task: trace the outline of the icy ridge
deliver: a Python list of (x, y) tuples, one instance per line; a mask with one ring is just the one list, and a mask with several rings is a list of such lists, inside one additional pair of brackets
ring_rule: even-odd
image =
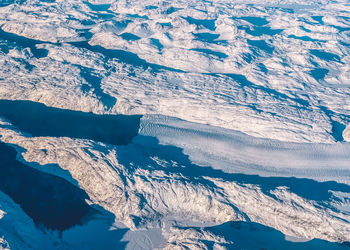
[(297, 142), (320, 142), (327, 143), (345, 140), (342, 132), (349, 122), (349, 32), (348, 7), (344, 2), (316, 1), (305, 3), (298, 1), (275, 1), (246, 3), (226, 1), (183, 1), (167, 2), (145, 1), (141, 3), (132, 1), (102, 2), (61, 1), (49, 2), (31, 0), (20, 4), (11, 4), (0, 9), (2, 42), (9, 50), (1, 50), (0, 66), (5, 69), (0, 76), (1, 89), (0, 96), (7, 99), (26, 99), (43, 102), (51, 106), (102, 113), (147, 114), (160, 114), (179, 117), (186, 120), (238, 130), (253, 136)]
[[(8, 143), (15, 144), (24, 149), (23, 160), (39, 164), (32, 164), (33, 167), (61, 176), (85, 190), (88, 194), (92, 202), (115, 214), (117, 220), (123, 222), (127, 227), (135, 229), (146, 228), (164, 228), (164, 232), (169, 229), (169, 222), (173, 221), (180, 225), (189, 225), (199, 223), (203, 225), (215, 225), (230, 221), (247, 221), (257, 222), (271, 227), (291, 236), (310, 239), (316, 238), (339, 242), (349, 241), (350, 229), (350, 217), (336, 208), (349, 202), (347, 198), (338, 199), (331, 195), (320, 200), (304, 197), (290, 189), (288, 182), (266, 189), (267, 182), (244, 184), (237, 176), (194, 165), (180, 150), (171, 146), (159, 144), (155, 138), (144, 134), (136, 137), (134, 143), (127, 146), (120, 146), (114, 147), (83, 140), (74, 140), (67, 138), (33, 137), (27, 137), (8, 127), (1, 127), (2, 141)], [(71, 177), (56, 169), (41, 167), (56, 163), (64, 170), (68, 170)], [(153, 126), (153, 132), (157, 131), (157, 126)], [(336, 186), (331, 188), (338, 190)]]

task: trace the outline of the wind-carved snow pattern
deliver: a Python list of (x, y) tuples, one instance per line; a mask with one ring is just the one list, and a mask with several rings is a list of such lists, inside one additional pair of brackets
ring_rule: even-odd
[(74, 1), (32, 1), (9, 4), (1, 8), (1, 68), (7, 69), (1, 72), (1, 97), (8, 99), (26, 99), (42, 102), (51, 106), (85, 111), (142, 114), (152, 113), (173, 116), (192, 121), (238, 130), (254, 136), (297, 142), (331, 142), (343, 140), (341, 128), (349, 123), (349, 32), (348, 6), (342, 2), (312, 1), (307, 3), (294, 1), (270, 2), (265, 3), (221, 1), (171, 1), (167, 2), (139, 1), (94, 2)]
[[(93, 203), (114, 214), (117, 220), (133, 230), (143, 230), (147, 228), (161, 228), (163, 235), (166, 239), (162, 246), (170, 248), (176, 245), (193, 247), (201, 243), (201, 233), (195, 233), (196, 238), (187, 239), (188, 230), (198, 230), (202, 226), (215, 226), (231, 221), (245, 221), (249, 223), (255, 222), (278, 230), (286, 235), (309, 239), (316, 238), (334, 242), (342, 242), (349, 241), (350, 219), (346, 210), (349, 205), (350, 186), (333, 181), (338, 176), (320, 177), (324, 181), (308, 179), (305, 176), (315, 176), (320, 169), (306, 169), (303, 178), (285, 177), (272, 177), (260, 177), (255, 173), (262, 170), (266, 161), (262, 155), (259, 160), (255, 160), (257, 170), (251, 169), (250, 174), (238, 174), (241, 166), (234, 162), (238, 169), (223, 169), (208, 167), (210, 161), (227, 163), (227, 159), (221, 158), (225, 152), (235, 149), (224, 141), (228, 135), (240, 142), (239, 146), (243, 148), (248, 146), (250, 140), (255, 144), (255, 155), (259, 158), (259, 145), (266, 143), (273, 148), (276, 141), (263, 141), (226, 131), (215, 131), (209, 126), (200, 126), (182, 121), (159, 117), (149, 117), (142, 120), (140, 133), (128, 146), (115, 146), (77, 139), (44, 137), (29, 137), (16, 131), (16, 127), (6, 123), (1, 127), (2, 141), (24, 148), (23, 160), (36, 169), (62, 177), (85, 190)], [(349, 172), (345, 166), (349, 159), (348, 153), (349, 144), (339, 144), (336, 150), (339, 154), (337, 159), (328, 158), (328, 164), (339, 167), (334, 173)], [(205, 157), (199, 157), (194, 153), (190, 153), (190, 159), (181, 148), (194, 150), (199, 142), (208, 146), (215, 141), (220, 146), (208, 153), (198, 150)], [(208, 234), (206, 240), (214, 242), (218, 247), (233, 244), (225, 235)], [(341, 245), (315, 240), (300, 246), (306, 248), (311, 245), (339, 249)], [(305, 144), (305, 151), (309, 150), (309, 154), (321, 154), (324, 149), (323, 145)], [(282, 149), (280, 157), (294, 153), (296, 158), (304, 156), (290, 145), (290, 150)], [(292, 169), (286, 176), (293, 174), (293, 163), (280, 166), (283, 170)], [(50, 166), (56, 164), (69, 171), (69, 175)], [(286, 245), (295, 248), (294, 243), (281, 241), (281, 246)], [(263, 235), (269, 229), (257, 226)], [(249, 155), (239, 159), (248, 163)], [(325, 173), (333, 168), (322, 167)], [(325, 159), (317, 159), (321, 164)], [(271, 243), (263, 242), (267, 247)], [(253, 224), (247, 227), (256, 228)], [(272, 233), (273, 238), (279, 235)], [(299, 173), (294, 166), (294, 172)]]
[[(32, 214), (21, 209), (22, 204), (11, 195), (0, 192), (0, 248), (23, 249), (35, 246), (44, 249), (78, 249), (88, 245), (94, 249), (146, 248), (191, 249), (215, 248), (240, 249), (274, 248), (295, 249), (346, 249), (350, 240), (350, 182), (349, 178), (350, 106), (350, 7), (347, 1), (312, 0), (307, 2), (296, 0), (268, 1), (217, 1), (181, 0), (171, 1), (39, 0), (0, 2), (0, 92), (1, 106), (0, 140), (18, 151), (17, 160), (25, 165), (63, 179), (87, 193), (87, 203), (99, 211), (98, 215), (59, 233), (48, 231), (33, 224)], [(87, 135), (77, 129), (70, 131), (59, 126), (67, 121), (60, 120), (54, 127), (61, 131), (26, 129), (20, 126), (31, 113), (24, 110), (16, 111), (16, 121), (12, 119), (6, 106), (12, 100), (26, 100), (28, 104), (62, 112), (85, 114), (89, 117), (113, 117), (117, 115), (135, 115), (136, 122), (123, 127), (106, 125), (101, 133), (121, 136), (129, 129), (128, 138), (121, 143), (98, 136)], [(36, 114), (37, 123), (48, 117)]]

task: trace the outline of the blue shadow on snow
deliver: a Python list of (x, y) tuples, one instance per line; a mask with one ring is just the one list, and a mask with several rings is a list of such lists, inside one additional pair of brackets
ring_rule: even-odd
[[(344, 249), (348, 249), (349, 245), (348, 243), (341, 244), (318, 239), (314, 239), (306, 242), (293, 242), (286, 240), (284, 234), (275, 229), (258, 223), (250, 222), (237, 221), (235, 222), (227, 222), (223, 224), (211, 227), (204, 228), (204, 230), (217, 235), (223, 236), (228, 241), (233, 243), (224, 244), (227, 249), (275, 249), (296, 250), (294, 249), (303, 250), (314, 250), (325, 249), (329, 250)], [(214, 249), (214, 242), (203, 242), (210, 246)]]
[[(121, 164), (129, 167), (132, 172), (135, 166), (155, 170), (161, 170), (170, 175), (180, 172), (189, 182), (193, 181), (209, 187), (215, 187), (214, 183), (204, 177), (216, 178), (225, 180), (235, 182), (241, 185), (251, 184), (259, 186), (264, 194), (274, 197), (270, 192), (279, 187), (287, 187), (289, 191), (309, 200), (313, 200), (323, 205), (328, 206), (330, 202), (338, 199), (329, 191), (337, 191), (350, 193), (350, 186), (340, 183), (334, 181), (320, 182), (311, 179), (291, 177), (263, 177), (256, 175), (252, 175), (228, 173), (210, 167), (198, 166), (192, 163), (187, 155), (184, 154), (182, 149), (174, 146), (159, 144), (158, 138), (138, 135), (129, 146), (136, 145), (142, 145), (142, 149), (137, 146), (123, 150), (117, 150), (118, 158)], [(160, 166), (151, 159), (156, 158), (165, 159), (170, 162), (177, 162), (179, 166)]]
[(16, 203), (20, 205), (23, 210), (28, 216), (32, 218), (35, 224), (44, 226), (49, 229), (58, 230), (62, 231), (71, 227), (77, 224), (82, 224), (84, 218), (89, 214), (94, 213), (94, 211), (84, 200), (89, 199), (88, 195), (82, 190), (60, 177), (45, 173), (30, 167), (20, 162), (16, 159), (17, 153), (15, 149), (0, 141), (0, 190), (12, 198)]
[(24, 48), (29, 48), (32, 53), (34, 57), (39, 58), (46, 57), (48, 54), (48, 50), (44, 49), (39, 49), (35, 46), (39, 44), (49, 43), (51, 42), (45, 42), (37, 40), (27, 38), (17, 35), (13, 33), (6, 32), (0, 28), (0, 38), (14, 43), (19, 46), (23, 47)]
[(88, 139), (116, 145), (127, 145), (138, 133), (141, 115), (99, 115), (77, 111), (48, 107), (43, 104), (29, 101), (24, 101), (0, 100), (0, 115), (8, 120), (22, 131), (35, 136), (69, 137), (73, 138)]
[[(37, 170), (17, 160), (17, 152), (15, 147), (20, 151), (25, 151), (17, 146), (12, 147), (8, 144), (0, 142), (0, 191), (9, 196), (33, 221), (36, 226), (44, 232), (51, 231), (58, 231), (61, 238), (66, 244), (75, 249), (85, 249), (87, 244), (93, 249), (125, 249), (127, 242), (122, 241), (123, 236), (129, 229), (121, 229), (111, 230), (111, 226), (114, 224), (115, 216), (98, 205), (88, 205), (86, 201), (90, 199), (84, 191), (66, 180), (60, 177)], [(11, 220), (18, 219), (5, 216), (0, 222), (0, 227), (6, 228), (11, 226)], [(40, 242), (41, 245), (29, 246), (35, 249), (51, 249), (46, 242)], [(4, 231), (6, 239), (11, 246), (16, 245), (16, 238), (7, 237)], [(90, 224), (99, 226), (91, 227)], [(104, 223), (95, 224), (100, 221)], [(44, 168), (47, 166), (40, 166)]]

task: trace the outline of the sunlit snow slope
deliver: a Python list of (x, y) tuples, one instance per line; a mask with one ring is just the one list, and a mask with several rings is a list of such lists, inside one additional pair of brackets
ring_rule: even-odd
[(186, 0), (165, 1), (87, 0), (0, 0), (0, 239), (0, 249), (213, 249), (347, 249), (350, 243), (350, 5), (349, 0), (282, 0), (278, 1)]

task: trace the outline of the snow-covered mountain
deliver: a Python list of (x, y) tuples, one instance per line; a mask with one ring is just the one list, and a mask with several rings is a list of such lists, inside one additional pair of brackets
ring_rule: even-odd
[(264, 1), (192, 0), (159, 1), (93, 0), (0, 0), (0, 248), (6, 249), (346, 249), (350, 247), (350, 6), (349, 0), (268, 0)]

